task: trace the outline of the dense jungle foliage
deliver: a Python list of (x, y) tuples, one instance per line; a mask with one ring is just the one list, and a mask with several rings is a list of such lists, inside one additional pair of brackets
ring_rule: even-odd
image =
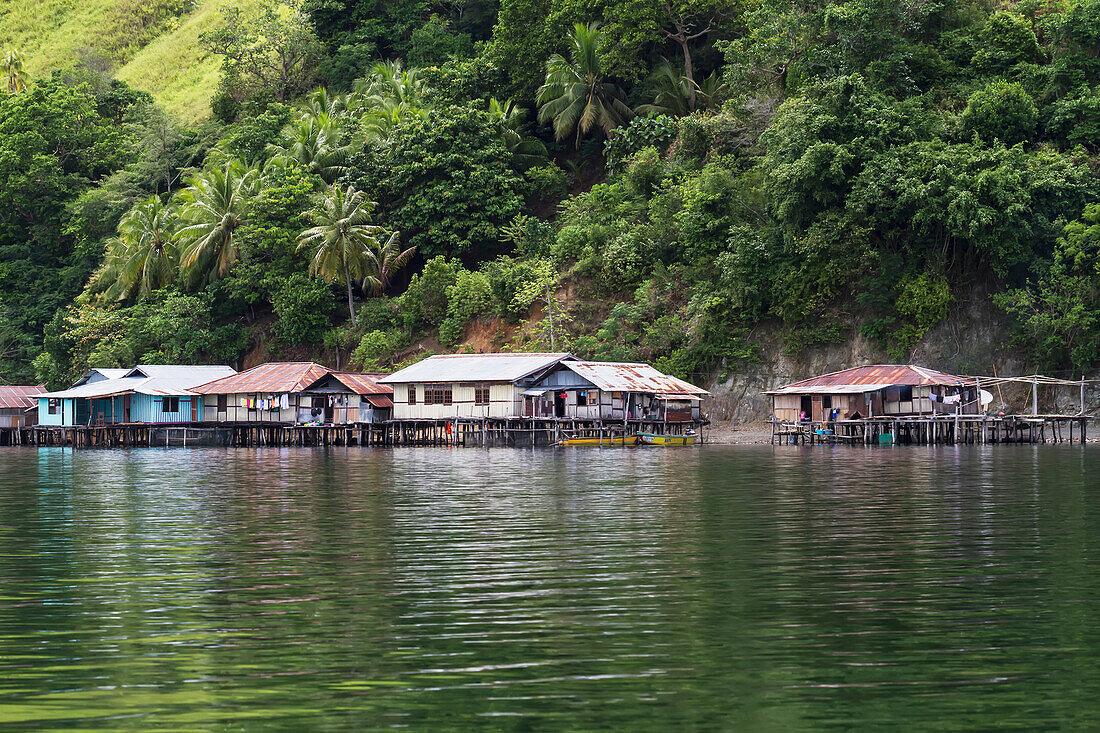
[(699, 381), (757, 356), (751, 329), (764, 321), (779, 325), (789, 351), (848, 338), (856, 327), (900, 360), (971, 292), (989, 293), (1037, 370), (1064, 371), (1094, 367), (1100, 355), (1100, 0), (993, 5), (975, 2), (676, 0), (266, 0), (227, 11), (195, 52), (222, 58), (220, 82), (209, 91), (214, 119), (196, 126), (171, 118), (150, 98), (84, 61), (46, 78), (29, 78), (17, 50), (0, 57), (0, 376), (6, 381), (69, 382), (86, 368), (158, 361), (233, 363), (255, 350), (270, 358), (311, 356), (337, 366), (385, 370), (435, 351), (468, 348), (567, 350), (591, 358), (651, 361), (669, 372)]

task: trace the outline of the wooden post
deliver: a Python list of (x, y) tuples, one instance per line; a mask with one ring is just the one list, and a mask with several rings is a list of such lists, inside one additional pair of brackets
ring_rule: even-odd
[(1037, 379), (1033, 379), (1032, 402), (1032, 415), (1038, 415), (1037, 396)]

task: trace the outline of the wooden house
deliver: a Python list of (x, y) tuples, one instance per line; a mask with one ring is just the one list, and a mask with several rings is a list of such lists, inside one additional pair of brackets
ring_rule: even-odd
[(309, 407), (300, 407), (298, 423), (341, 424), (376, 423), (388, 420), (392, 417), (393, 405), (392, 399), (393, 388), (386, 384), (379, 384), (377, 380), (387, 376), (383, 374), (365, 374), (345, 372), (329, 372), (307, 387), (302, 394), (309, 397)]
[(443, 419), (455, 417), (482, 418), (506, 418), (522, 416), (525, 402), (524, 392), (562, 361), (573, 357), (565, 353), (491, 353), (487, 354), (462, 354), (433, 356), (377, 381), (393, 388), (393, 418), (398, 419)]
[(685, 381), (662, 373), (648, 364), (599, 362), (564, 360), (524, 393), (523, 416), (615, 420), (641, 420), (657, 422), (692, 422), (700, 419), (701, 398), (710, 393)]
[(199, 383), (236, 373), (231, 367), (216, 365), (141, 365), (128, 370), (92, 370), (68, 390), (37, 394), (39, 425), (64, 426), (135, 423), (172, 424), (201, 422), (203, 418), (201, 399), (189, 389)]
[(36, 396), (46, 391), (42, 385), (35, 386), (0, 386), (0, 428), (20, 428), (37, 424), (37, 401)]
[(275, 362), (260, 365), (233, 375), (196, 386), (193, 391), (202, 396), (204, 418), (206, 422), (229, 423), (260, 423), (297, 424), (303, 415), (310, 417), (314, 398), (303, 391), (333, 370), (312, 362)]
[(915, 365), (872, 365), (852, 368), (792, 383), (764, 393), (772, 397), (774, 419), (794, 422), (802, 420), (818, 422), (828, 420), (835, 408), (838, 419), (856, 419), (873, 417), (925, 415), (944, 413), (978, 414), (981, 410), (981, 394), (976, 380), (953, 375)]

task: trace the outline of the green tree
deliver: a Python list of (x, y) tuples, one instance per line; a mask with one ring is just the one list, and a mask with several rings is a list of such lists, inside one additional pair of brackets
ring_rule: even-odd
[[(30, 361), (38, 349), (43, 327), (82, 290), (103, 252), (100, 240), (88, 243), (87, 249), (79, 249), (80, 237), (70, 232), (69, 208), (88, 190), (136, 159), (135, 140), (130, 130), (100, 116), (95, 96), (88, 87), (69, 88), (47, 81), (15, 95), (0, 92), (0, 332), (7, 334), (5, 351), (13, 356), (0, 360), (0, 376), (10, 379), (30, 379)], [(102, 234), (107, 234), (115, 227), (112, 221)]]
[(185, 180), (188, 186), (176, 196), (182, 225), (177, 235), (183, 247), (181, 265), (193, 283), (226, 275), (237, 257), (236, 234), (247, 218), (248, 203), (258, 190), (258, 172), (233, 158), (223, 164), (209, 168)]
[(372, 202), (366, 201), (365, 195), (350, 185), (345, 188), (333, 187), (319, 207), (311, 210), (308, 217), (315, 225), (299, 234), (299, 248), (311, 252), (310, 267), (311, 274), (334, 282), (342, 278), (346, 285), (349, 313), (353, 328), (356, 322), (352, 288), (352, 279), (362, 279), (368, 276), (372, 250), (379, 248), (376, 237), (383, 228), (369, 224)]
[(575, 134), (578, 149), (581, 139), (595, 128), (602, 129), (605, 134), (631, 119), (633, 112), (626, 103), (621, 89), (602, 75), (597, 55), (600, 38), (599, 26), (595, 23), (583, 24), (577, 22), (568, 40), (571, 47), (569, 60), (557, 53), (547, 61), (545, 82), (537, 94), (539, 122), (551, 122), (557, 141)]
[(483, 250), (498, 246), (500, 227), (521, 211), (523, 203), (520, 193), (522, 181), (509, 165), (511, 157), (503, 144), (501, 126), (485, 111), (456, 107), (431, 111), (425, 120), (406, 121), (397, 126), (387, 147), (378, 157), (375, 168), (362, 167), (347, 176), (359, 189), (378, 190), (378, 200), (388, 215), (388, 226), (405, 234), (408, 243), (427, 256)]
[(147, 297), (154, 291), (170, 285), (177, 277), (179, 265), (179, 252), (174, 238), (177, 222), (175, 212), (154, 195), (133, 207), (119, 222), (117, 238), (109, 244), (104, 263), (93, 279), (92, 288), (105, 288), (106, 297), (115, 300), (125, 300), (136, 296)]
[(232, 6), (223, 9), (222, 25), (200, 36), (200, 44), (209, 52), (223, 57), (223, 86), (228, 85), (227, 93), (238, 102), (264, 93), (282, 102), (304, 93), (315, 78), (316, 70), (323, 48), (313, 28), (296, 0), (261, 0), (254, 12), (248, 15), (240, 7)]

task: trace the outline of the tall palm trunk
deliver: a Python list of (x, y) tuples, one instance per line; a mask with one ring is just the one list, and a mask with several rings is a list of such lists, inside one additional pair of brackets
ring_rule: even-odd
[(349, 313), (352, 326), (354, 329), (356, 326), (356, 322), (353, 304), (351, 280), (347, 264), (345, 261), (344, 266), (344, 271), (347, 290)]

